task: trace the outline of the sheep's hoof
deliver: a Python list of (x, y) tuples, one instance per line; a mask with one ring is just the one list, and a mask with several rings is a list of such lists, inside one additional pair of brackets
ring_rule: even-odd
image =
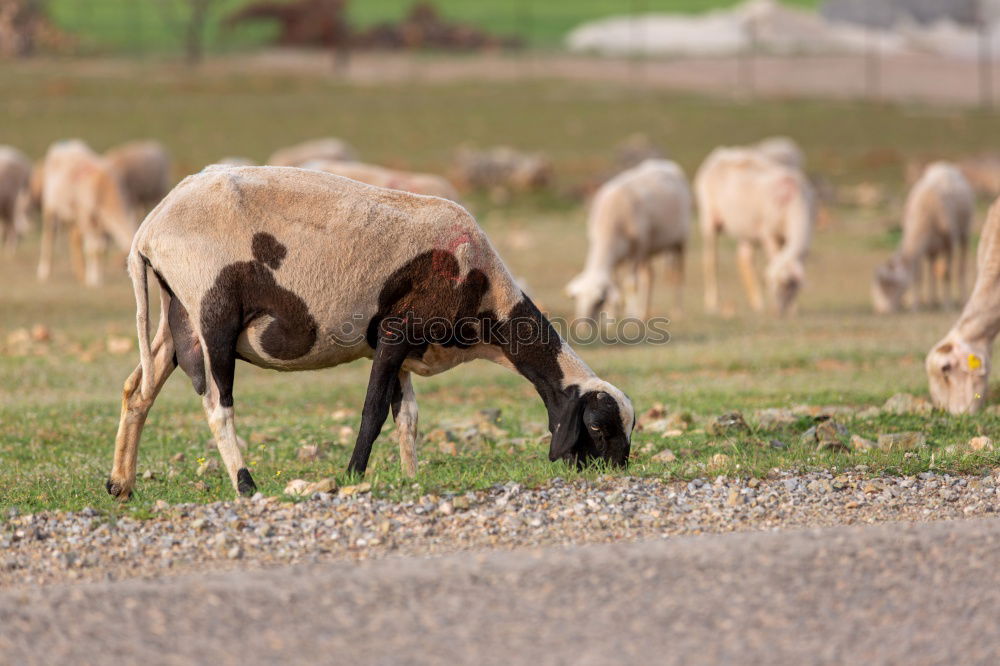
[(245, 497), (249, 497), (255, 494), (257, 490), (257, 488), (247, 468), (241, 468), (237, 474), (237, 485), (239, 494)]
[(105, 486), (108, 493), (121, 501), (127, 501), (131, 498), (132, 492), (131, 488), (126, 488), (123, 484), (113, 481), (109, 478), (106, 482)]

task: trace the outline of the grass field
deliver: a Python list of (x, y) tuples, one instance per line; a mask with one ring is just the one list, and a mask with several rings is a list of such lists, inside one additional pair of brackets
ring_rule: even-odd
[[(524, 0), (436, 0), (435, 4), (446, 17), (478, 25), (497, 33), (520, 36), (532, 45), (557, 46), (568, 31), (585, 21), (630, 12), (696, 12), (735, 4), (735, 0), (636, 0), (626, 3), (610, 0), (548, 1)], [(48, 5), (58, 25), (82, 37), (87, 48), (94, 50), (159, 53), (179, 50), (182, 31), (177, 28), (184, 15), (185, 0), (49, 0)], [(219, 18), (246, 4), (248, 0), (217, 0), (212, 9), (213, 19), (209, 24), (207, 42), (212, 50), (229, 50), (262, 43), (273, 34), (268, 28), (248, 27), (230, 30), (219, 30)], [(413, 0), (355, 0), (349, 4), (349, 15), (356, 26), (365, 27), (381, 21), (397, 20), (410, 10)], [(817, 0), (790, 0), (789, 5), (816, 6)]]
[[(929, 468), (970, 471), (997, 464), (997, 458), (944, 453), (944, 447), (997, 429), (999, 417), (887, 416), (845, 422), (851, 431), (872, 438), (883, 432), (923, 430), (931, 445), (915, 455), (817, 453), (798, 442), (810, 420), (730, 438), (705, 435), (703, 422), (726, 411), (797, 405), (879, 405), (896, 392), (926, 393), (923, 354), (949, 328), (954, 312), (913, 313), (881, 319), (870, 314), (867, 285), (873, 268), (892, 248), (902, 165), (908, 157), (974, 153), (996, 125), (996, 115), (843, 103), (790, 102), (736, 104), (699, 98), (568, 83), (355, 87), (321, 80), (121, 68), (103, 74), (39, 64), (0, 72), (7, 101), (0, 111), (1, 142), (15, 143), (36, 156), (56, 137), (81, 136), (100, 149), (127, 138), (156, 135), (171, 147), (181, 175), (229, 153), (261, 158), (278, 146), (322, 133), (347, 137), (367, 159), (424, 169), (441, 170), (457, 142), (506, 143), (549, 152), (564, 190), (609, 168), (612, 145), (631, 132), (646, 131), (691, 172), (710, 148), (783, 131), (800, 139), (810, 157), (812, 170), (834, 183), (877, 182), (897, 194), (895, 202), (873, 210), (834, 208), (816, 236), (799, 317), (781, 322), (747, 312), (732, 269), (724, 271), (724, 299), (733, 304), (733, 317), (721, 319), (701, 315), (697, 238), (690, 254), (686, 313), (667, 312), (665, 292), (658, 295), (657, 312), (672, 317), (670, 345), (584, 348), (581, 353), (598, 372), (630, 393), (641, 413), (657, 402), (693, 416), (696, 425), (682, 437), (667, 439), (648, 431), (635, 435), (635, 448), (646, 449), (629, 469), (632, 474), (682, 478), (717, 474), (764, 475), (772, 468), (868, 466), (874, 472), (911, 473)], [(109, 336), (134, 337), (133, 300), (125, 275), (113, 271), (106, 287), (83, 291), (70, 277), (65, 248), (49, 285), (34, 281), (37, 241), (31, 238), (12, 260), (0, 261), (0, 507), (17, 506), (25, 510), (91, 507), (109, 511), (115, 506), (103, 490), (117, 424), (121, 383), (136, 363), (136, 353), (112, 354), (106, 349)], [(546, 419), (543, 406), (526, 380), (481, 362), (417, 383), (422, 431), (459, 430), (485, 408), (501, 408), (501, 431), (458, 445), (458, 455), (444, 454), (433, 440), (421, 445), (423, 466), (417, 483), (401, 478), (390, 425), (377, 442), (368, 476), (377, 493), (404, 495), (481, 487), (511, 480), (529, 484), (579, 474), (565, 465), (548, 463), (538, 436)], [(262, 491), (275, 495), (289, 478), (341, 475), (348, 457), (359, 413), (369, 364), (361, 363), (322, 372), (282, 375), (240, 366), (236, 385), (237, 428), (251, 442), (249, 458)], [(541, 304), (556, 315), (569, 315), (571, 305), (560, 289), (579, 269), (585, 251), (582, 206), (560, 197), (495, 206), (475, 197), (469, 201), (501, 253)], [(155, 500), (203, 502), (232, 496), (222, 472), (195, 475), (201, 459), (215, 459), (200, 402), (179, 372), (170, 381), (149, 418), (140, 454), (138, 491), (130, 510), (146, 511)], [(8, 338), (39, 323), (51, 329), (53, 340), (22, 356)], [(295, 454), (303, 444), (317, 444), (324, 453), (319, 462), (299, 463)], [(675, 463), (653, 463), (651, 454), (668, 447), (680, 454)], [(783, 451), (759, 445), (773, 437), (791, 445)], [(706, 467), (718, 452), (729, 457), (718, 469)]]

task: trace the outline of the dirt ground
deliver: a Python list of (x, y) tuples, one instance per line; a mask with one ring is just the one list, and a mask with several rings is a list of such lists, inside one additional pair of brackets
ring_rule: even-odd
[[(796, 57), (762, 56), (749, 58), (643, 59), (605, 58), (545, 53), (508, 56), (462, 57), (383, 54), (355, 54), (347, 68), (338, 75), (357, 83), (485, 81), (510, 81), (553, 78), (578, 81), (630, 82), (644, 88), (744, 97), (800, 97), (842, 99), (868, 99), (977, 107), (985, 98), (983, 76), (976, 62), (933, 56), (885, 56), (873, 62), (854, 56), (814, 56)], [(295, 72), (333, 70), (331, 58), (324, 54), (293, 51), (271, 51), (251, 56), (218, 60), (211, 67), (286, 70)], [(991, 81), (995, 99), (1000, 103), (1000, 66), (995, 66), (985, 81)]]

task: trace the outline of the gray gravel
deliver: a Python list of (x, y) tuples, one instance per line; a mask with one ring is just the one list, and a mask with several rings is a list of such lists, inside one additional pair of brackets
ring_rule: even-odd
[(362, 494), (346, 497), (323, 494), (296, 504), (265, 497), (206, 505), (164, 506), (149, 520), (120, 519), (114, 522), (94, 511), (13, 516), (0, 526), (0, 587), (27, 586), (74, 580), (116, 580), (135, 577), (150, 578), (193, 571), (244, 569), (339, 560), (450, 553), (461, 550), (630, 541), (678, 535), (894, 521), (924, 521), (992, 515), (1000, 504), (1000, 477), (956, 477), (925, 472), (918, 477), (866, 478), (864, 468), (841, 474), (817, 472), (802, 476), (779, 473), (768, 479), (697, 479), (689, 483), (614, 477), (592, 483), (555, 481), (537, 490), (512, 484), (454, 497), (427, 496), (411, 502), (395, 502)]
[(51, 586), (0, 594), (0, 660), (13, 664), (296, 664), (768, 664), (1000, 664), (1000, 520), (973, 520), (679, 538), (638, 543), (457, 555), (440, 558), (389, 558), (360, 564), (338, 563), (278, 569), (260, 573), (232, 572), (145, 581)]

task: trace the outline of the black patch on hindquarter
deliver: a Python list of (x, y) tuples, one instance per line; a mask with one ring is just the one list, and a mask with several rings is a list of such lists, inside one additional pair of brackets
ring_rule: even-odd
[(277, 283), (271, 268), (279, 268), (288, 250), (269, 233), (256, 233), (253, 238), (252, 245), (255, 261), (232, 263), (221, 270), (214, 284), (203, 297), (201, 309), (201, 326), (212, 367), (212, 374), (220, 390), (221, 405), (232, 406), (232, 384), (236, 355), (236, 342), (240, 334), (251, 322), (264, 315), (270, 316), (272, 320), (260, 336), (261, 349), (270, 357), (282, 360), (293, 360), (307, 354), (316, 342), (319, 326), (302, 298)]
[(402, 338), (413, 344), (416, 353), (422, 354), (428, 344), (465, 348), (480, 342), (480, 305), (490, 286), (489, 278), (480, 269), (473, 269), (462, 279), (458, 261), (452, 253), (444, 250), (432, 250), (420, 254), (389, 276), (379, 293), (377, 314), (369, 321), (366, 333), (367, 342), (374, 350), (381, 339), (390, 341)]
[(241, 496), (251, 496), (256, 492), (257, 488), (247, 468), (240, 468), (237, 473), (237, 481), (238, 491)]

